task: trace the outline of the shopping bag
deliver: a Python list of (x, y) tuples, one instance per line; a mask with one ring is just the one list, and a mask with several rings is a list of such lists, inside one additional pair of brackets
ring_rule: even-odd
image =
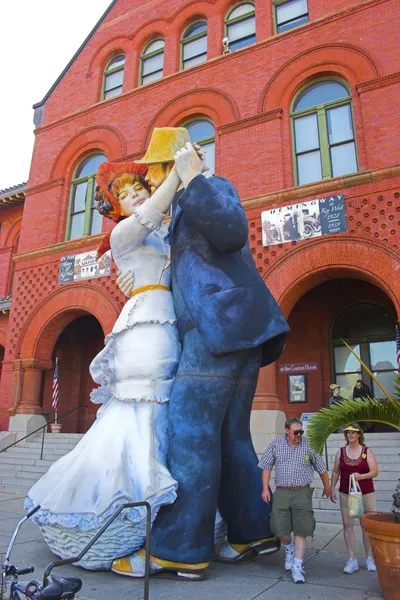
[(353, 473), (351, 474), (349, 480), (348, 506), (349, 514), (350, 517), (360, 517), (364, 515), (364, 508), (362, 494), (359, 484), (356, 480)]

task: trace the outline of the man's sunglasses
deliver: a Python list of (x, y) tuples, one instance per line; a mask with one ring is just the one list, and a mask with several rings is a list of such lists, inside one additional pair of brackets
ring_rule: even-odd
[(304, 434), (304, 430), (295, 430), (297, 431), (293, 431), (293, 435), (295, 436), (302, 435)]

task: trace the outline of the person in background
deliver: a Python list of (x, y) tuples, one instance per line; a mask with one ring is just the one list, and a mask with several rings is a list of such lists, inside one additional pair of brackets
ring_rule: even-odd
[[(338, 450), (335, 459), (334, 466), (331, 477), (331, 499), (335, 504), (337, 500), (335, 489), (340, 474), (340, 485), (339, 489), (340, 501), (340, 507), (344, 530), (344, 537), (349, 556), (344, 569), (344, 573), (351, 574), (358, 571), (359, 567), (355, 554), (354, 518), (349, 516), (348, 503), (349, 482), (350, 476), (353, 472), (360, 486), (365, 512), (376, 511), (376, 499), (373, 480), (378, 474), (377, 462), (374, 453), (365, 444), (363, 431), (358, 423), (353, 423), (344, 429), (344, 434), (346, 441), (346, 445)], [(368, 537), (363, 533), (363, 539), (366, 556), (366, 566), (368, 571), (377, 571), (372, 554), (371, 547)]]
[(353, 390), (353, 399), (359, 398), (370, 397), (371, 397), (371, 392), (369, 386), (366, 384), (360, 379), (356, 381), (356, 384)]
[(340, 394), (340, 386), (337, 384), (331, 384), (330, 387), (332, 394), (328, 401), (328, 405), (329, 405), (343, 401), (344, 399)]
[[(303, 436), (302, 421), (297, 418), (288, 418), (285, 424), (285, 435), (276, 439), (269, 445), (260, 461), (258, 466), (262, 471), (262, 480), (263, 486), (262, 499), (268, 504), (271, 500), (271, 493), (269, 485), (272, 468), (275, 464), (275, 490), (270, 523), (272, 530), (280, 539), (285, 548), (285, 570), (291, 570), (293, 581), (300, 584), (305, 582), (303, 563), (306, 547), (306, 537), (313, 535), (315, 527), (315, 519), (313, 514), (312, 497), (314, 488), (310, 487), (314, 477), (314, 470), (318, 472), (323, 483), (323, 496), (330, 496), (331, 492), (327, 470), (323, 458), (312, 450), (307, 439)], [(292, 531), (294, 535), (294, 544), (291, 537)]]

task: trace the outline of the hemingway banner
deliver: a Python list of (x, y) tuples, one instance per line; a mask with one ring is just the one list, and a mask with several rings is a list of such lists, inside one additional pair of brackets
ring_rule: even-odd
[(347, 226), (345, 198), (343, 194), (275, 208), (261, 212), (263, 245), (268, 246), (323, 236), (347, 231)]
[(98, 261), (96, 258), (96, 251), (89, 251), (78, 255), (62, 257), (60, 262), (59, 279), (59, 284), (73, 282), (91, 278), (107, 276), (111, 274), (111, 252), (109, 251), (102, 255)]

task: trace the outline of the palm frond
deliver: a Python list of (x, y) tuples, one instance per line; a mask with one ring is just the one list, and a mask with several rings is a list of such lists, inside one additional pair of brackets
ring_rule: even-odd
[(376, 378), (368, 367), (346, 342), (342, 339), (341, 340), (354, 356), (363, 367), (368, 373), (376, 384), (381, 390), (389, 401), (393, 403), (394, 401), (391, 397), (387, 391), (381, 384), (377, 378)]
[(321, 454), (325, 443), (329, 436), (333, 433), (340, 427), (345, 426), (353, 422), (359, 423), (369, 421), (384, 423), (400, 431), (400, 401), (383, 402), (378, 399), (368, 398), (358, 398), (351, 400), (345, 400), (333, 404), (328, 407), (323, 408), (310, 419), (307, 430), (307, 436), (313, 450)]

